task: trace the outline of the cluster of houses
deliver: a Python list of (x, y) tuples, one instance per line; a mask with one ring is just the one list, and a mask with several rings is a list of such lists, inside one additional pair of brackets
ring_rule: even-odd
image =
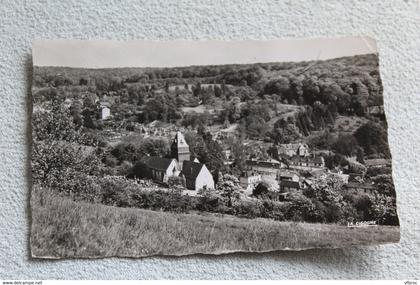
[(299, 190), (305, 185), (307, 178), (302, 177), (299, 173), (303, 171), (312, 172), (325, 170), (325, 163), (324, 158), (320, 156), (310, 155), (308, 144), (298, 143), (296, 144), (282, 144), (277, 147), (277, 152), (280, 160), (270, 159), (263, 160), (255, 159), (250, 159), (246, 161), (247, 171), (241, 175), (240, 180), (242, 186), (249, 194), (263, 179), (263, 177), (267, 177), (278, 182), (280, 188), (280, 192), (286, 193)]
[[(247, 194), (252, 194), (253, 189), (267, 177), (274, 179), (278, 182), (281, 192), (288, 192), (301, 189), (305, 182), (299, 174), (300, 170), (317, 171), (325, 169), (325, 163), (322, 157), (311, 156), (307, 144), (289, 144), (279, 146), (279, 150), (281, 154), (288, 156), (289, 160), (294, 162), (288, 165), (286, 162), (273, 159), (263, 160), (250, 159), (246, 161), (247, 169), (239, 178), (240, 184)], [(197, 159), (191, 160), (189, 147), (182, 133), (178, 131), (172, 141), (171, 148), (171, 158), (167, 158), (151, 156), (143, 158), (143, 162), (147, 167), (151, 179), (160, 183), (167, 183), (173, 177), (180, 177), (185, 180), (185, 185), (188, 190), (198, 190), (204, 187), (208, 189), (215, 189), (215, 183), (212, 175), (205, 164), (199, 162)]]
[[(301, 191), (307, 187), (311, 186), (315, 180), (327, 175), (332, 175), (342, 180), (346, 191), (371, 193), (374, 192), (374, 186), (370, 183), (354, 180), (349, 181), (350, 174), (342, 174), (342, 171), (332, 171), (326, 168), (324, 159), (321, 156), (311, 155), (309, 148), (306, 144), (301, 143), (297, 144), (285, 144), (277, 146), (280, 160), (276, 160), (271, 158), (266, 160), (250, 159), (246, 161), (247, 170), (239, 177), (239, 182), (246, 195), (251, 195), (258, 184), (262, 183), (266, 179), (277, 182), (281, 193), (285, 196), (292, 192)], [(182, 133), (177, 131), (172, 141), (171, 148), (171, 157), (169, 158), (150, 156), (143, 158), (143, 162), (146, 166), (151, 179), (159, 183), (163, 183), (167, 184), (170, 179), (174, 177), (182, 178), (187, 189), (196, 191), (205, 187), (208, 189), (215, 189), (215, 183), (212, 175), (205, 164), (199, 162), (197, 159), (191, 160), (190, 149)], [(368, 163), (384, 165), (386, 162), (377, 160)]]
[(278, 156), (280, 160), (269, 159), (265, 160), (259, 160), (255, 159), (247, 161), (248, 170), (241, 176), (240, 181), (242, 186), (248, 193), (252, 193), (252, 190), (267, 177), (274, 179), (278, 182), (280, 191), (285, 195), (292, 192), (300, 191), (308, 187), (312, 186), (315, 181), (329, 176), (334, 177), (342, 181), (343, 185), (343, 191), (350, 193), (363, 193), (377, 195), (377, 190), (373, 182), (365, 178), (365, 174), (367, 169), (375, 168), (390, 167), (391, 163), (390, 159), (366, 159), (362, 165), (354, 159), (348, 158), (349, 165), (353, 172), (349, 171), (349, 166), (331, 170), (327, 168), (323, 157), (318, 155), (311, 155), (308, 145), (299, 143), (301, 144), (284, 144), (277, 147)]
[[(265, 160), (251, 159), (247, 161), (247, 166), (248, 170), (241, 175), (240, 180), (241, 185), (247, 193), (252, 193), (253, 189), (267, 177), (278, 182), (281, 193), (286, 194), (304, 189), (313, 185), (314, 181), (328, 175), (333, 176), (341, 180), (344, 185), (343, 191), (354, 192), (362, 192), (372, 194), (375, 189), (374, 185), (369, 182), (363, 181), (363, 175), (357, 174), (345, 174), (340, 170), (330, 170), (326, 168), (324, 158), (320, 156), (310, 154), (308, 145), (301, 143), (296, 144), (284, 144), (277, 146), (278, 156), (281, 160), (269, 159)], [(388, 165), (388, 160), (380, 159), (366, 161), (366, 166), (370, 166), (374, 165), (379, 167)], [(366, 167), (362, 165), (365, 171)]]

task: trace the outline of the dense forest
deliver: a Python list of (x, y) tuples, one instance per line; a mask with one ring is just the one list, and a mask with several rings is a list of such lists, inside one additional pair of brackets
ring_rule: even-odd
[[(91, 106), (94, 110), (94, 96), (101, 98), (111, 94), (117, 98), (118, 104), (114, 104), (112, 112), (122, 118), (128, 114), (134, 114), (132, 120), (142, 123), (147, 123), (157, 120), (170, 123), (181, 123), (184, 127), (203, 125), (240, 123), (246, 135), (282, 142), (287, 142), (297, 136), (307, 136), (313, 131), (321, 130), (334, 123), (337, 115), (362, 117), (366, 115), (370, 107), (383, 106), (382, 85), (378, 70), (378, 57), (372, 54), (324, 61), (314, 61), (294, 63), (270, 63), (246, 65), (200, 66), (172, 68), (79, 69), (55, 67), (35, 67), (34, 86), (39, 89), (34, 95), (35, 100), (64, 97), (83, 98), (83, 106), (73, 106), (77, 122), (93, 127), (93, 123), (87, 114), (80, 115), (81, 109)], [(279, 104), (288, 104), (302, 107), (292, 116), (275, 119), (279, 112)], [(208, 112), (183, 114), (181, 109), (186, 106), (195, 107), (201, 104), (206, 105)], [(372, 126), (376, 131), (383, 131), (386, 127), (384, 118), (380, 118), (381, 124)], [(376, 151), (367, 144), (366, 149), (370, 155)], [(389, 157), (387, 149), (379, 150)], [(62, 91), (60, 95), (57, 90), (58, 86)], [(218, 111), (216, 117), (211, 113)], [(156, 90), (163, 91), (156, 94)], [(363, 144), (367, 142), (358, 141)]]

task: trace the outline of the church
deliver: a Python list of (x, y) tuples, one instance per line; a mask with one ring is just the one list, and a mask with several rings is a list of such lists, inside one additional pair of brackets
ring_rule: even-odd
[(146, 165), (149, 171), (150, 177), (154, 180), (162, 183), (166, 183), (170, 177), (175, 177), (180, 176), (185, 178), (186, 186), (188, 190), (198, 190), (204, 187), (211, 189), (215, 188), (213, 177), (205, 164), (200, 163), (196, 158), (191, 162), (190, 148), (181, 132), (177, 132), (171, 144), (171, 158), (152, 157), (148, 157), (142, 160)]

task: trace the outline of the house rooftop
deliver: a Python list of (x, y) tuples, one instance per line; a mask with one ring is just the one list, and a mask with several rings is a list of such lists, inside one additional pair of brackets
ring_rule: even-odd
[(147, 166), (147, 167), (152, 169), (164, 171), (164, 170), (168, 169), (169, 165), (172, 163), (173, 159), (157, 157), (155, 156), (147, 156), (142, 159), (142, 163), (143, 161)]
[(348, 188), (352, 188), (369, 189), (375, 189), (375, 188), (372, 184), (366, 183), (349, 182), (346, 186)]
[(245, 171), (241, 173), (240, 177), (244, 177), (246, 178), (256, 176), (260, 175), (259, 174), (254, 172), (255, 171)]
[(292, 177), (296, 175), (298, 175), (298, 174), (294, 172), (286, 171), (279, 170), (278, 173), (279, 176), (284, 177)]
[(280, 161), (272, 159), (267, 160), (263, 160), (249, 159), (251, 160), (247, 160), (247, 164), (254, 165), (265, 165), (263, 164), (272, 165), (280, 165)]
[(191, 161), (183, 161), (182, 174), (184, 174), (185, 177), (189, 179), (194, 179), (197, 177), (201, 170), (204, 165), (204, 164)]
[(365, 165), (368, 166), (375, 166), (386, 165), (390, 165), (391, 163), (392, 162), (388, 159), (369, 159), (365, 160)]
[(300, 187), (299, 182), (292, 181), (286, 180), (284, 181), (282, 181), (280, 185), (283, 187), (286, 187), (299, 189)]
[(310, 162), (320, 164), (324, 163), (323, 162), (323, 158), (320, 156), (309, 156), (305, 157), (297, 156), (298, 155), (291, 157), (291, 159), (290, 160), (294, 162)]
[(301, 146), (307, 147), (307, 144), (301, 143), (292, 143), (288, 144), (280, 144), (280, 147), (286, 149), (296, 149), (300, 147)]

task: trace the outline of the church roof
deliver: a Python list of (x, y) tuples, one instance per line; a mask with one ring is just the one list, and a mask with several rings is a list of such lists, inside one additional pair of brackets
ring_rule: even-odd
[(153, 156), (149, 156), (142, 159), (142, 161), (146, 164), (148, 168), (164, 171), (166, 171), (170, 165), (172, 163), (173, 159), (164, 158)]
[(182, 173), (184, 175), (186, 179), (190, 179), (195, 180), (200, 172), (204, 164), (191, 161), (185, 161), (183, 162)]

